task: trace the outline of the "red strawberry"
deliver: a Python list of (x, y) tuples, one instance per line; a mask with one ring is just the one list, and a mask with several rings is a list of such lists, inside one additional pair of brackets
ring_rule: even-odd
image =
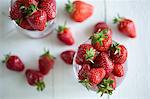
[(114, 75), (112, 74), (110, 74), (108, 78), (109, 79), (113, 81), (112, 85), (111, 83), (110, 85), (114, 90), (116, 87), (116, 79)]
[(11, 7), (10, 11), (10, 15), (11, 19), (16, 20), (22, 18), (23, 14), (22, 16), (22, 12), (20, 8), (22, 4), (19, 2), (18, 1), (14, 2), (14, 3)]
[(75, 52), (74, 50), (67, 50), (63, 52), (60, 54), (60, 55), (63, 61), (68, 64), (73, 64), (73, 59)]
[(90, 70), (90, 65), (88, 64), (83, 64), (81, 68), (78, 73), (78, 76), (79, 80), (83, 80), (87, 79), (87, 76)]
[(92, 68), (88, 74), (88, 79), (91, 85), (95, 85), (96, 83), (96, 85), (100, 83), (103, 79), (105, 77), (106, 71), (102, 68), (93, 68), (93, 70)]
[(118, 28), (121, 33), (131, 38), (135, 38), (136, 36), (136, 31), (134, 23), (132, 20), (122, 17), (119, 16), (117, 17), (113, 20), (115, 22), (113, 23), (118, 23)]
[(98, 33), (92, 35), (94, 36), (89, 37), (91, 38), (91, 42), (94, 48), (98, 50), (99, 51), (107, 51), (111, 45), (112, 43), (112, 38), (110, 33), (109, 30), (103, 30)]
[(106, 71), (106, 76), (107, 76), (112, 72), (114, 68), (114, 64), (113, 63), (110, 59), (107, 53), (105, 52), (101, 52), (96, 58), (94, 62), (94, 67), (101, 67), (105, 69)]
[(41, 4), (43, 2), (48, 3), (52, 3), (57, 1), (55, 0), (39, 0)]
[(45, 11), (47, 14), (47, 21), (54, 19), (56, 16), (56, 1), (54, 0), (42, 0), (40, 4), (39, 3), (39, 8), (43, 10), (45, 10)]
[(116, 86), (116, 79), (114, 75), (110, 74), (108, 78), (106, 79), (105, 77), (103, 80), (100, 84), (96, 85), (98, 86), (98, 90), (97, 93), (100, 93), (101, 91), (101, 96), (105, 93), (111, 95), (112, 95), (113, 90), (115, 90)]
[(54, 59), (56, 58), (52, 56), (49, 52), (50, 51), (45, 51), (45, 53), (44, 54), (40, 56), (39, 61), (39, 68), (40, 72), (44, 75), (48, 74), (51, 69), (53, 68), (55, 61)]
[(117, 43), (112, 44), (111, 48), (110, 49), (110, 56), (112, 59), (114, 63), (119, 64), (123, 64), (127, 59), (127, 53), (128, 55), (127, 50), (124, 45), (120, 45), (120, 44), (116, 42)]
[(94, 33), (99, 32), (102, 30), (107, 29), (109, 28), (107, 24), (106, 23), (102, 21), (103, 22), (98, 22), (94, 27)]
[(82, 1), (74, 1), (73, 3), (69, 1), (67, 5), (66, 3), (66, 10), (70, 15), (70, 16), (74, 21), (78, 22), (82, 22), (89, 18), (93, 13), (94, 8), (93, 7), (93, 6), (89, 4)]
[(23, 68), (25, 68), (23, 63), (19, 57), (15, 55), (9, 55), (9, 54), (5, 56), (5, 60), (1, 61), (6, 64), (7, 68), (10, 70), (21, 72), (25, 69)]
[(65, 26), (59, 26), (58, 29), (58, 34), (57, 35), (58, 39), (67, 45), (73, 45), (74, 43), (74, 37), (73, 39), (72, 33), (69, 28), (64, 25)]
[(115, 64), (114, 67), (113, 74), (118, 77), (120, 77), (124, 76), (124, 69), (122, 65), (123, 64)]
[(93, 45), (87, 44), (83, 44), (79, 46), (76, 58), (76, 63), (80, 65), (82, 65), (84, 63), (91, 63), (92, 61), (92, 64), (96, 56), (96, 50), (91, 46)]
[(98, 22), (94, 27), (94, 33), (98, 33), (103, 30), (107, 29), (108, 30), (108, 34), (111, 34), (112, 36), (112, 31), (105, 22)]
[(42, 31), (45, 29), (47, 20), (47, 15), (45, 11), (43, 10), (39, 10), (41, 9), (35, 10), (38, 8), (36, 6), (32, 5), (27, 9), (27, 11), (28, 15), (27, 20), (29, 23), (33, 28), (33, 29), (37, 30)]
[(21, 27), (24, 29), (30, 30), (34, 30), (30, 25), (26, 19), (24, 18), (25, 19), (16, 20), (16, 23)]
[(43, 74), (42, 74), (38, 71), (30, 69), (27, 69), (25, 73), (28, 84), (32, 86), (36, 86), (38, 91), (43, 91), (44, 87), (45, 89), (45, 84), (43, 80), (44, 78)]
[(28, 6), (33, 5), (37, 6), (39, 2), (37, 1), (39, 0), (21, 0), (19, 1), (23, 1), (22, 2), (25, 7), (30, 7)]

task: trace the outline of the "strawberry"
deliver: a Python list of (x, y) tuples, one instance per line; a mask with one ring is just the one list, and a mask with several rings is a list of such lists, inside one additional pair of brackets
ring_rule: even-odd
[(47, 13), (47, 21), (54, 19), (56, 16), (56, 1), (54, 0), (42, 0), (39, 5), (39, 8), (43, 10)]
[(15, 20), (19, 19), (23, 17), (22, 12), (20, 8), (22, 4), (23, 3), (18, 2), (20, 1), (15, 1), (13, 5), (11, 7), (10, 11), (10, 15), (11, 19)]
[(96, 51), (93, 47), (92, 45), (88, 44), (83, 44), (79, 46), (77, 53), (76, 60), (75, 60), (77, 64), (82, 65), (84, 63), (93, 63), (94, 60), (96, 56)]
[(98, 84), (102, 81), (106, 74), (106, 71), (102, 68), (92, 68), (88, 74), (88, 79), (89, 81), (92, 85), (95, 84), (97, 85)]
[(39, 0), (21, 0), (19, 1), (23, 1), (22, 2), (25, 7), (30, 7), (28, 6), (33, 5), (37, 6), (39, 2), (37, 1)]
[(94, 8), (93, 7), (92, 5), (82, 1), (74, 1), (73, 3), (69, 1), (68, 0), (68, 4), (66, 4), (66, 10), (69, 14), (72, 19), (77, 22), (82, 22), (89, 18), (93, 13)]
[(107, 53), (105, 52), (101, 52), (96, 58), (94, 62), (94, 67), (99, 67), (104, 68), (106, 72), (106, 76), (107, 76), (112, 72), (114, 68), (114, 64), (113, 63), (110, 59)]
[(90, 70), (90, 65), (88, 64), (83, 64), (81, 67), (81, 68), (78, 73), (78, 76), (79, 80), (83, 80), (87, 79), (87, 76)]
[(39, 0), (41, 4), (42, 2), (51, 3), (56, 2), (56, 0), (55, 1), (53, 0)]
[(118, 77), (120, 77), (124, 76), (124, 69), (122, 65), (123, 64), (115, 64), (114, 67), (113, 74)]
[(34, 30), (30, 25), (26, 19), (24, 18), (25, 19), (17, 20), (16, 19), (16, 23), (21, 27), (24, 29), (30, 30)]
[(48, 74), (49, 72), (53, 67), (55, 63), (55, 59), (54, 61), (55, 57), (52, 56), (49, 52), (50, 51), (45, 51), (45, 53), (44, 54), (40, 56), (39, 61), (39, 68), (40, 72), (44, 75)]
[(92, 34), (94, 35), (90, 37), (92, 45), (93, 45), (93, 47), (99, 51), (107, 51), (111, 45), (112, 43), (112, 38), (110, 33), (109, 30), (103, 30), (98, 33), (94, 34)]
[(80, 83), (84, 86), (89, 90), (89, 88), (97, 89), (98, 88), (97, 85), (102, 81), (105, 76), (106, 72), (103, 68), (93, 68), (89, 70), (88, 67), (90, 65), (86, 65), (86, 68), (85, 66), (86, 70), (85, 72), (85, 69), (83, 69), (82, 69), (84, 65), (83, 65), (81, 69), (78, 74), (80, 80), (79, 83)]
[(11, 55), (9, 54), (5, 56), (5, 60), (1, 61), (6, 64), (6, 67), (10, 70), (14, 71), (21, 72), (23, 71), (25, 67), (23, 63), (19, 57), (15, 55)]
[(64, 26), (59, 26), (57, 32), (58, 30), (58, 32), (57, 36), (59, 40), (63, 42), (64, 44), (69, 45), (73, 45), (74, 43), (74, 39), (72, 35), (72, 33), (68, 27), (65, 26), (67, 25), (62, 25)]
[(103, 22), (98, 22), (94, 27), (94, 33), (98, 32), (102, 30), (107, 29), (109, 28), (107, 24), (106, 23), (102, 21)]
[(112, 31), (105, 22), (98, 22), (94, 27), (94, 33), (98, 33), (103, 30), (107, 29), (108, 30), (108, 34), (109, 32), (112, 36)]
[(68, 64), (73, 64), (73, 59), (75, 52), (74, 50), (67, 50), (63, 52), (60, 54), (60, 55), (63, 61)]
[(113, 81), (112, 85), (111, 83), (110, 85), (114, 90), (116, 87), (116, 79), (114, 75), (112, 74), (110, 74), (108, 78), (109, 79)]
[(101, 91), (101, 95), (102, 97), (104, 93), (111, 95), (112, 95), (113, 90), (115, 90), (116, 86), (116, 79), (114, 75), (110, 74), (108, 78), (106, 79), (105, 77), (103, 80), (100, 84), (96, 85), (98, 86), (98, 90), (97, 93), (100, 93)]
[(30, 69), (27, 69), (25, 73), (28, 84), (32, 86), (36, 86), (38, 91), (43, 91), (45, 87), (45, 84), (43, 80), (44, 78), (43, 74), (42, 74), (38, 71)]
[(27, 20), (32, 27), (32, 28), (36, 30), (43, 31), (44, 30), (46, 26), (47, 16), (46, 12), (43, 10), (39, 10), (41, 9), (35, 10), (38, 8), (34, 5), (30, 5), (30, 7), (28, 7), (27, 11), (26, 9), (26, 12), (28, 16), (27, 15)]
[(120, 44), (116, 42), (113, 44), (112, 45), (110, 49), (110, 56), (112, 59), (114, 63), (119, 64), (123, 64), (127, 59), (127, 53), (128, 55), (127, 50), (125, 46)]
[(122, 17), (119, 16), (117, 17), (113, 20), (115, 22), (113, 23), (118, 23), (118, 30), (123, 34), (131, 38), (135, 38), (136, 36), (136, 31), (134, 23), (132, 20)]

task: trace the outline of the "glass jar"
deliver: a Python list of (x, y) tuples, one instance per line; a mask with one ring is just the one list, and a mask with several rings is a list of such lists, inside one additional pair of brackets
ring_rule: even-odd
[[(21, 27), (14, 21), (16, 20), (12, 20), (15, 25), (17, 30), (18, 30), (18, 32), (23, 34), (31, 38), (35, 38), (36, 39), (45, 37), (52, 33), (55, 27), (55, 20), (56, 16), (54, 19), (48, 21), (44, 30), (43, 31), (33, 30), (28, 30)], [(16, 0), (11, 0), (9, 11), (10, 11), (12, 6), (13, 6), (14, 2), (16, 2)], [(56, 2), (55, 5), (56, 7)]]

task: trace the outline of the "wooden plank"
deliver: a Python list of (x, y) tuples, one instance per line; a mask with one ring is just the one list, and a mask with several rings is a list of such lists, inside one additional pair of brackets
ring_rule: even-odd
[[(150, 30), (149, 28), (150, 24), (150, 20), (149, 17), (150, 13), (148, 9), (150, 9), (150, 2), (145, 0), (140, 1), (132, 0), (131, 1), (127, 0), (128, 1), (122, 0), (107, 0), (107, 21), (110, 25), (112, 27), (113, 33), (113, 38), (118, 41), (126, 45), (127, 48), (129, 53), (128, 58), (128, 72), (124, 81), (117, 89), (114, 94), (109, 98), (112, 99), (149, 99), (150, 95), (150, 90), (149, 92), (150, 86), (149, 84), (150, 82), (149, 78), (150, 74), (149, 72), (150, 68), (150, 55), (149, 51), (150, 47), (149, 43), (150, 33), (149, 35)], [(136, 25), (137, 33), (137, 38), (135, 39), (129, 39), (121, 35), (117, 30), (115, 25), (113, 23), (112, 25), (112, 20), (117, 14), (118, 12), (121, 16), (125, 16), (130, 18), (133, 19)]]
[[(40, 39), (36, 40), (30, 39), (24, 36), (19, 32), (15, 30), (10, 32), (8, 31), (8, 27), (15, 26), (7, 19), (6, 15), (0, 18), (0, 25), (4, 31), (0, 31), (0, 56), (2, 56), (7, 53), (11, 51), (12, 53), (17, 54), (23, 59), (25, 63), (27, 68), (33, 68), (37, 69), (38, 64), (37, 61), (39, 56), (42, 52), (43, 48), (49, 48), (53, 54), (57, 57), (56, 64), (53, 70), (45, 79), (47, 86), (45, 91), (41, 93), (37, 92), (34, 88), (29, 87), (25, 81), (23, 73), (20, 76), (16, 73), (8, 71), (4, 65), (0, 71), (0, 90), (0, 99), (20, 99), (20, 97), (26, 99), (26, 98), (31, 99), (38, 99), (51, 99), (61, 99), (59, 98), (66, 99), (70, 98), (79, 99), (96, 99), (100, 98), (96, 94), (92, 92), (88, 92), (84, 87), (79, 84), (75, 78), (73, 73), (72, 66), (68, 66), (64, 63), (63, 63), (59, 57), (60, 52), (67, 49), (76, 49), (77, 46), (82, 42), (88, 39), (92, 32), (92, 28), (95, 23), (100, 20), (104, 20), (104, 11), (103, 0), (100, 1), (98, 0), (93, 1), (89, 0), (85, 0), (88, 2), (94, 5), (95, 7), (95, 11), (93, 16), (88, 20), (83, 23), (82, 24), (71, 21), (63, 9), (65, 4), (67, 0), (63, 1), (57, 0), (58, 8), (58, 13), (56, 23), (59, 24), (63, 24), (63, 21), (68, 20), (68, 24), (72, 29), (74, 38), (76, 39), (76, 44), (73, 46), (64, 46), (61, 42), (56, 39), (56, 33), (54, 33), (47, 37), (48, 38)], [(3, 4), (8, 6), (8, 2), (2, 2), (1, 5)], [(8, 12), (2, 9), (6, 7), (4, 6), (1, 6), (1, 11)], [(2, 20), (5, 16), (6, 21)], [(0, 57), (2, 61), (2, 59), (4, 57)], [(7, 35), (10, 33), (12, 35)], [(11, 83), (11, 86), (7, 86), (10, 85)], [(104, 99), (105, 97), (101, 98)], [(3, 24), (6, 23), (6, 25)], [(0, 65), (2, 65), (1, 62)]]
[[(32, 87), (27, 84), (26, 79), (24, 75), (24, 71), (23, 73), (18, 73), (10, 71), (2, 64), (0, 63), (1, 68), (0, 71), (0, 81), (1, 81), (0, 85), (2, 85), (0, 88), (0, 99), (20, 99), (21, 97), (25, 99), (25, 98), (32, 99), (37, 99), (38, 96), (38, 99), (53, 99), (52, 96), (52, 77), (51, 72), (45, 79), (46, 85), (46, 89), (42, 92), (38, 92), (37, 93), (36, 88)], [(23, 35), (16, 34), (8, 38), (2, 39), (0, 39), (0, 46), (1, 44), (0, 53), (1, 51), (0, 56), (1, 56), (0, 60), (4, 59), (3, 58), (3, 55), (6, 54), (11, 51), (14, 55), (15, 54), (19, 55), (25, 64), (27, 70), (27, 68), (39, 69), (38, 68), (38, 57), (43, 53), (42, 49), (43, 51), (44, 45), (47, 49), (49, 47), (41, 43), (36, 40), (29, 39), (23, 36)], [(41, 48), (38, 46), (42, 44)]]
[[(3, 36), (5, 32), (6, 33), (10, 31), (14, 28), (14, 23), (12, 23), (9, 17), (9, 10), (10, 0), (4, 0), (6, 1), (1, 0), (0, 3), (0, 29), (1, 33), (0, 37), (2, 34)], [(8, 27), (9, 25), (9, 29)]]
[[(66, 64), (62, 62), (62, 60), (58, 57), (54, 71), (54, 80), (55, 92), (54, 90), (55, 96), (54, 94), (55, 99), (61, 99), (59, 98), (68, 99), (98, 99), (99, 97), (94, 92), (90, 92), (85, 89), (82, 85), (78, 84), (78, 82), (75, 77), (72, 68), (72, 66), (66, 65)], [(74, 46), (70, 47), (62, 48), (64, 50), (68, 48), (72, 49), (76, 49), (78, 45), (82, 43), (84, 41), (88, 39), (88, 38), (91, 34), (93, 30), (92, 30), (95, 23), (99, 21), (104, 19), (104, 9), (103, 0), (99, 1), (100, 0), (93, 0), (95, 1), (89, 0), (83, 0), (90, 3), (93, 5), (94, 5), (95, 9), (94, 15), (86, 21), (82, 23), (77, 23), (72, 21), (64, 11), (64, 5), (67, 1), (67, 0), (62, 2), (58, 0), (57, 2), (58, 6), (57, 24), (63, 24), (63, 23), (67, 18), (67, 23), (73, 31), (73, 35), (76, 41), (76, 43)], [(103, 99), (107, 98), (105, 97), (101, 98)], [(61, 52), (60, 50), (59, 54)]]
[[(33, 99), (38, 97), (38, 99), (61, 99), (59, 98), (66, 99), (70, 98), (77, 99), (98, 99), (99, 97), (95, 93), (86, 91), (86, 89), (79, 84), (75, 78), (71, 66), (68, 66), (64, 63), (63, 63), (59, 57), (60, 52), (67, 49), (75, 49), (82, 42), (86, 40), (90, 36), (92, 31), (92, 27), (96, 22), (100, 20), (104, 20), (104, 4), (103, 0), (85, 0), (95, 6), (95, 11), (93, 16), (88, 20), (81, 24), (71, 21), (63, 9), (64, 5), (66, 1), (57, 0), (58, 7), (57, 24), (63, 24), (63, 21), (68, 20), (68, 26), (70, 26), (73, 32), (73, 35), (76, 40), (76, 44), (73, 46), (63, 46), (56, 38), (56, 33), (55, 33), (44, 39), (35, 40), (29, 39), (14, 30), (11, 35), (7, 36), (6, 32), (8, 32), (8, 28), (14, 25), (5, 17), (0, 16), (0, 30), (0, 52), (1, 60), (3, 55), (10, 51), (14, 53), (19, 53), (19, 55), (25, 62), (28, 68), (37, 68), (37, 63), (35, 63), (38, 57), (42, 52), (43, 48), (49, 48), (53, 54), (57, 57), (56, 64), (52, 72), (45, 78), (47, 86), (46, 90), (42, 93), (37, 93), (34, 88), (29, 88), (24, 80), (24, 74), (19, 75), (15, 73), (9, 71), (1, 64), (2, 68), (0, 71), (0, 90), (0, 99), (17, 99), (24, 98)], [(146, 1), (140, 0), (107, 0), (106, 4), (107, 6), (107, 21), (110, 25), (114, 31), (113, 38), (122, 43), (126, 45), (129, 51), (128, 68), (128, 72), (127, 76), (122, 85), (118, 87), (113, 96), (110, 97), (110, 99), (132, 99), (130, 98), (139, 99), (148, 99), (150, 96), (150, 90), (149, 92), (150, 87), (149, 82), (150, 84), (150, 72), (149, 74), (150, 66), (150, 43), (149, 45), (150, 32), (149, 28), (150, 24), (150, 18), (149, 20), (150, 13), (148, 10), (150, 7), (150, 2), (145, 0)], [(120, 15), (127, 16), (134, 19), (137, 27), (138, 35), (137, 39), (128, 39), (118, 33), (115, 26), (113, 25), (111, 20), (118, 12)], [(2, 11), (7, 7), (3, 6), (9, 3), (5, 1), (0, 1), (0, 7)], [(105, 96), (104, 99), (107, 99), (107, 96)], [(9, 83), (13, 81), (16, 83)], [(8, 88), (7, 86), (11, 84)]]

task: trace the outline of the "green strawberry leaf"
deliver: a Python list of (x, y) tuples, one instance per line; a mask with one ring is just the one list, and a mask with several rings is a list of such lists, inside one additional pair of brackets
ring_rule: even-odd
[(121, 18), (119, 14), (118, 13), (117, 17), (114, 18), (113, 21), (114, 24), (118, 23), (124, 19), (122, 16)]
[(111, 86), (112, 83), (113, 85), (113, 80), (112, 80), (108, 78), (109, 79), (103, 79), (103, 81), (99, 84), (97, 85), (99, 89), (98, 89), (97, 93), (101, 93), (101, 95), (102, 97), (104, 93), (111, 95), (113, 90), (114, 90)]
[(45, 83), (43, 81), (39, 81), (36, 83), (37, 91), (43, 91), (45, 87)]
[(79, 83), (80, 83), (84, 86), (85, 86), (88, 91), (91, 86), (90, 83), (88, 79), (84, 79), (86, 80), (80, 80)]
[(121, 50), (119, 46), (120, 44), (116, 42), (114, 42), (111, 46), (110, 50), (111, 49), (115, 51), (114, 53), (115, 55), (118, 54), (120, 55), (121, 53), (120, 49)]
[(67, 20), (66, 22), (65, 20), (64, 25), (59, 25), (57, 31), (59, 33), (63, 32), (65, 30), (63, 29), (69, 28), (65, 25), (67, 25)]
[(51, 59), (55, 59), (57, 58), (53, 56), (48, 49), (44, 48), (44, 53), (40, 56), (42, 57), (43, 56), (47, 56)]
[(90, 50), (86, 49), (85, 59), (88, 61), (88, 60), (92, 62), (93, 63), (94, 63), (92, 59), (94, 58), (95, 54), (95, 50), (92, 48), (88, 49)]
[(104, 29), (106, 30), (103, 30), (97, 33), (90, 37), (91, 40), (92, 38), (92, 44), (94, 44), (98, 42), (99, 42), (102, 47), (103, 45), (103, 41), (105, 38), (109, 38), (108, 37), (106, 34), (108, 33), (108, 29)]
[(32, 4), (27, 8), (25, 9), (23, 13), (25, 13), (25, 15), (29, 16), (33, 14), (31, 13), (33, 13), (38, 9), (37, 6), (36, 6)]
[(2, 63), (6, 63), (8, 60), (11, 54), (11, 52), (7, 53), (9, 54), (4, 55), (4, 60), (3, 58)]
[(15, 20), (16, 23), (19, 24), (21, 20), (19, 19)]
[(65, 8), (68, 13), (72, 13), (74, 8), (73, 7), (73, 3), (69, 0), (68, 1), (68, 3), (67, 3)]

